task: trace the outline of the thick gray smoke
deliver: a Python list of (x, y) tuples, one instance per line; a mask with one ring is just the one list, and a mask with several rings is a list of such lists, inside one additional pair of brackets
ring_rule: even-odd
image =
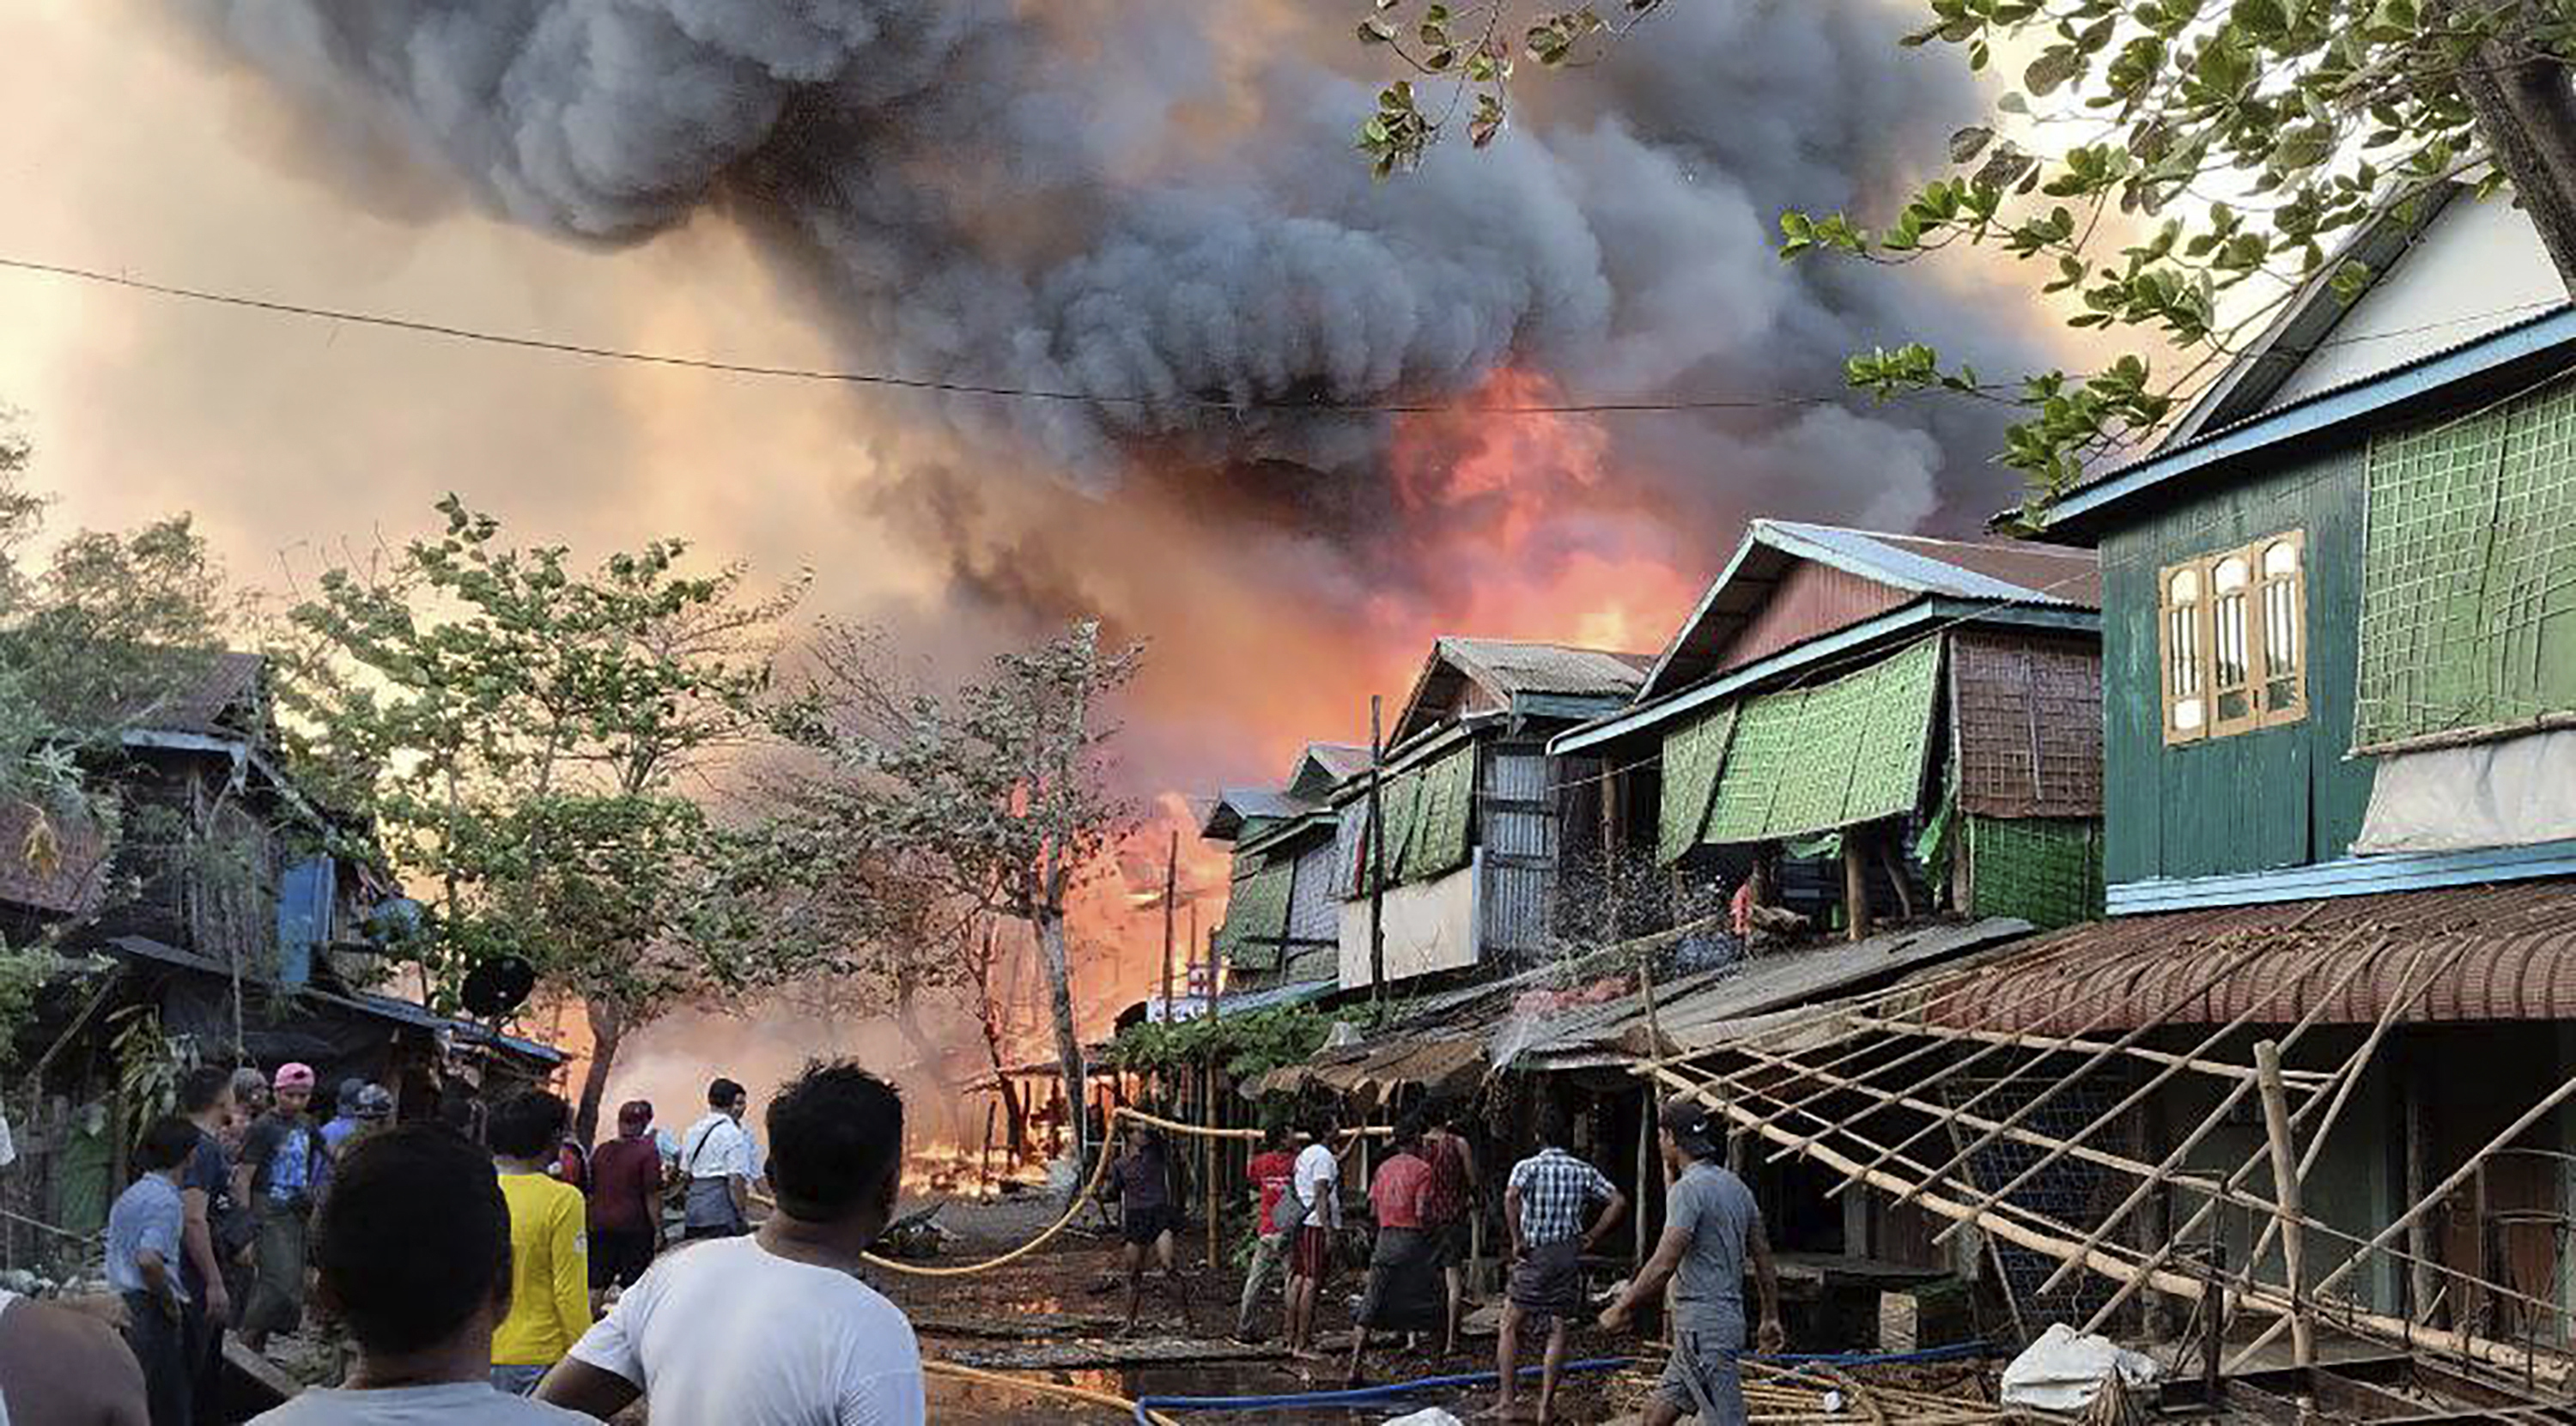
[[(966, 451), (1023, 456), (1094, 493), (1188, 473), (1212, 514), (1349, 541), (1361, 566), (1386, 567), (1406, 542), (1373, 492), (1389, 427), (1383, 417), (1222, 410), (1210, 402), (1361, 403), (1463, 394), (1508, 360), (1547, 372), (1583, 397), (1764, 397), (1836, 391), (1844, 352), (1937, 325), (2011, 342), (1939, 292), (1772, 257), (1773, 222), (1782, 206), (1865, 207), (1893, 185), (1888, 154), (1930, 154), (1971, 98), (1942, 63), (1893, 46), (1903, 15), (1865, 0), (1679, 0), (1601, 67), (1532, 84), (1510, 139), (1482, 154), (1451, 144), (1412, 177), (1374, 184), (1348, 142), (1368, 89), (1331, 65), (1361, 63), (1343, 6), (1322, 1), (1048, 0), (188, 0), (231, 49), (307, 99), (323, 123), (397, 142), (509, 217), (585, 242), (628, 244), (714, 211), (758, 230), (861, 364), (921, 378), (1080, 391), (1098, 403), (932, 397)], [(1983, 463), (1992, 425), (1954, 411), (1876, 409), (1847, 407), (1624, 418), (1615, 427), (1613, 504), (1719, 542), (1747, 512), (1955, 525), (2007, 492)]]

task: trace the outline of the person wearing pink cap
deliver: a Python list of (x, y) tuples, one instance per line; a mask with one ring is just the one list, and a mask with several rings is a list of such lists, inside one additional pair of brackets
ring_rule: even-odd
[(236, 1171), (236, 1196), (252, 1205), (255, 1227), (253, 1284), (241, 1311), (239, 1336), (252, 1351), (264, 1351), (270, 1333), (294, 1331), (301, 1322), (305, 1291), (308, 1233), (324, 1157), (320, 1135), (306, 1113), (315, 1085), (315, 1073), (309, 1065), (294, 1061), (279, 1067), (272, 1079), (273, 1106), (247, 1132)]

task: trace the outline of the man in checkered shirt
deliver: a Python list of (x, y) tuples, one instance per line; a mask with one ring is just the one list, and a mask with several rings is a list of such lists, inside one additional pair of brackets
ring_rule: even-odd
[[(1572, 1119), (1561, 1109), (1551, 1108), (1541, 1122), (1541, 1152), (1518, 1163), (1510, 1174), (1504, 1203), (1514, 1260), (1496, 1349), (1500, 1382), (1494, 1414), (1507, 1419), (1515, 1414), (1519, 1335), (1524, 1320), (1545, 1321), (1548, 1329), (1536, 1419), (1549, 1422), (1565, 1351), (1568, 1320), (1582, 1308), (1581, 1258), (1624, 1218), (1629, 1201), (1598, 1169), (1570, 1153)], [(1603, 1206), (1587, 1227), (1584, 1216), (1596, 1203)]]

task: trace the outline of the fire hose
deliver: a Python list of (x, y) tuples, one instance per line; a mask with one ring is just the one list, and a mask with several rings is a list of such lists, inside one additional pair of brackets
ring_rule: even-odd
[[(870, 1254), (864, 1256), (871, 1266), (900, 1274), (929, 1277), (952, 1277), (969, 1275), (998, 1268), (1034, 1252), (1069, 1227), (1099, 1185), (1113, 1159), (1104, 1145), (1085, 1184), (1069, 1199), (1064, 1214), (1028, 1242), (995, 1257), (971, 1264), (932, 1266), (907, 1263)], [(1110, 1123), (1124, 1118), (1179, 1134), (1224, 1138), (1259, 1138), (1262, 1131), (1255, 1129), (1228, 1129), (1189, 1125), (1120, 1105), (1112, 1110)], [(1386, 1129), (1363, 1129), (1350, 1132), (1365, 1136), (1389, 1133)]]

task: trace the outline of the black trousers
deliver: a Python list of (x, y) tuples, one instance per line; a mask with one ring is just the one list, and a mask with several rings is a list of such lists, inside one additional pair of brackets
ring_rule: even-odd
[(152, 1294), (129, 1292), (122, 1295), (128, 1316), (126, 1338), (145, 1376), (150, 1426), (193, 1426), (192, 1402), (195, 1371), (189, 1352), (190, 1333), (182, 1319), (172, 1317)]

